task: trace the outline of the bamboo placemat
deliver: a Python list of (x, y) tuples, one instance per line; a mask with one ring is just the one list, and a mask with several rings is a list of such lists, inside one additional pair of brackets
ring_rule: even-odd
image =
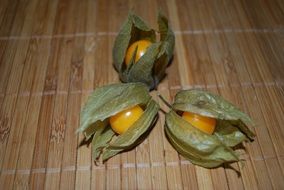
[[(147, 0), (143, 1), (125, 0), (80, 0), (23, 0), (19, 1), (1, 0), (0, 5), (0, 168), (0, 189), (159, 189), (284, 189), (284, 108), (284, 1), (280, 0), (267, 1), (263, 0), (216, 0), (212, 1), (200, 0)], [(77, 148), (83, 137), (74, 133), (79, 124), (79, 113), (88, 96), (96, 87), (120, 81), (112, 65), (112, 48), (115, 37), (130, 9), (147, 21), (152, 27), (157, 28), (156, 17), (159, 8), (167, 15), (176, 37), (176, 44), (173, 62), (167, 70), (167, 78), (159, 85), (158, 92), (170, 101), (179, 89), (201, 88), (221, 95), (235, 104), (250, 115), (258, 125), (252, 129), (256, 134), (256, 141), (245, 145), (244, 162), (231, 165), (241, 173), (222, 167), (210, 170), (195, 166), (178, 154), (167, 141), (163, 131), (164, 115), (160, 113), (160, 119), (147, 139), (134, 150), (116, 156), (103, 165), (96, 166), (92, 161), (90, 147)], [(157, 92), (152, 92), (153, 97), (158, 101)]]

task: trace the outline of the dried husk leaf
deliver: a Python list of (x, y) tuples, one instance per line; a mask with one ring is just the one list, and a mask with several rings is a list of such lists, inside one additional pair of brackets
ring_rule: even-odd
[[(115, 41), (113, 51), (113, 55), (114, 65), (119, 74), (121, 81), (126, 82), (141, 82), (147, 85), (151, 89), (155, 88), (165, 75), (165, 71), (168, 64), (172, 56), (175, 40), (173, 31), (169, 27), (167, 18), (160, 13), (159, 12), (158, 19), (160, 37), (161, 41), (155, 43), (155, 31), (149, 28), (141, 18), (131, 13), (128, 17), (127, 21), (123, 25)], [(142, 39), (147, 39), (153, 42), (148, 48), (145, 54), (135, 63), (133, 58), (127, 67), (124, 63), (124, 59), (127, 49), (132, 43)], [(132, 57), (134, 57), (137, 51), (135, 51)]]
[(151, 45), (143, 56), (134, 64), (133, 63), (131, 68), (130, 68), (128, 73), (123, 72), (125, 73), (124, 74), (127, 79), (127, 80), (123, 82), (141, 82), (145, 84), (151, 89), (155, 87), (155, 79), (153, 75), (153, 67), (155, 63), (157, 55), (159, 52), (160, 43), (155, 43)]
[(113, 57), (114, 65), (117, 71), (120, 73), (125, 69), (124, 66), (124, 60), (127, 49), (128, 48), (130, 44), (141, 39), (147, 39), (153, 42), (155, 42), (156, 36), (155, 37), (155, 32), (154, 30), (149, 28), (143, 20), (139, 17), (132, 13), (130, 13), (127, 19), (120, 30), (118, 36), (116, 37), (113, 49)]
[[(81, 113), (81, 127), (77, 130), (84, 133), (86, 139), (92, 138), (92, 146), (93, 160), (98, 161), (102, 154), (102, 159), (106, 160), (122, 151), (129, 150), (137, 145), (146, 138), (157, 115), (159, 108), (158, 104), (152, 100), (149, 94), (147, 86), (142, 83), (129, 83), (125, 84), (113, 84), (97, 88), (90, 96), (86, 104)], [(145, 108), (145, 109), (141, 117), (122, 135), (116, 135), (109, 125), (109, 117), (135, 105), (139, 105)]]
[(107, 147), (109, 142), (110, 142), (112, 138), (115, 134), (114, 132), (109, 125), (107, 126), (98, 126), (97, 130), (94, 135), (92, 141), (92, 150), (93, 158), (94, 160), (98, 160), (100, 155), (103, 151), (105, 147)]
[[(165, 131), (171, 143), (177, 150), (179, 152), (193, 163), (208, 168), (216, 167), (226, 162), (231, 162), (238, 161), (238, 155), (229, 147), (233, 147), (248, 139), (253, 141), (254, 134), (249, 129), (246, 124), (253, 124), (253, 123), (249, 116), (221, 97), (202, 90), (191, 89), (193, 90), (183, 90), (177, 93), (170, 113), (166, 115), (166, 126)], [(201, 115), (214, 118), (217, 120), (216, 128), (213, 134), (209, 135), (192, 126), (192, 125), (180, 117), (176, 112), (180, 111), (190, 112)], [(215, 146), (219, 148), (214, 148)]]
[(247, 136), (243, 133), (229, 121), (225, 120), (217, 120), (216, 129), (215, 127), (214, 135), (218, 137), (220, 141), (221, 141), (226, 145), (230, 147), (233, 147), (237, 145), (246, 140), (247, 140)]
[(139, 104), (146, 105), (151, 98), (148, 92), (148, 88), (144, 84), (140, 83), (129, 83), (125, 84), (113, 84), (97, 88), (89, 97), (81, 113), (80, 122), (80, 128), (76, 131), (82, 132), (89, 137), (95, 132), (96, 126), (101, 123), (96, 121), (103, 121), (111, 116), (124, 110)]
[(253, 122), (249, 116), (241, 111), (236, 107), (232, 104), (221, 97), (208, 92), (201, 90), (193, 89), (191, 90), (183, 90), (177, 93), (174, 100), (173, 109), (182, 111), (186, 111), (199, 114), (204, 116), (216, 118), (222, 120), (235, 120), (235, 121), (239, 120), (243, 121), (247, 125), (253, 125)]
[(112, 141), (103, 153), (102, 157), (103, 161), (104, 161), (117, 154), (120, 152), (124, 151), (129, 150), (136, 146), (146, 138), (145, 134), (150, 131), (157, 116), (157, 113), (159, 109), (159, 105), (154, 101), (150, 100), (144, 112), (140, 118), (123, 134), (118, 136), (114, 141)]
[(167, 18), (160, 12), (159, 11), (158, 17), (158, 21), (159, 29), (161, 44), (159, 53), (155, 61), (154, 70), (155, 87), (162, 79), (163, 79), (165, 75), (166, 69), (173, 55), (174, 48), (175, 42), (175, 37), (173, 32), (171, 28), (169, 27)]
[[(181, 111), (185, 111), (194, 113), (209, 117), (212, 117), (218, 120), (223, 120), (230, 123), (230, 126), (235, 127), (239, 131), (243, 133), (248, 139), (253, 140), (255, 135), (250, 130), (246, 125), (254, 125), (254, 124), (250, 117), (246, 114), (241, 111), (236, 107), (232, 104), (221, 97), (202, 90), (191, 89), (193, 90), (185, 90), (181, 91), (176, 95), (173, 106), (173, 109)], [(233, 145), (235, 141), (239, 141), (244, 140), (243, 136), (231, 134), (230, 138), (226, 140), (232, 140)], [(225, 128), (221, 128), (218, 130), (224, 130)], [(234, 133), (233, 131), (230, 132)], [(220, 123), (223, 124), (225, 123)]]
[(182, 155), (193, 163), (207, 168), (213, 168), (219, 166), (225, 162), (234, 162), (239, 160), (239, 159), (235, 152), (229, 147), (224, 144), (215, 136), (206, 134), (194, 127), (189, 123), (184, 120), (178, 115), (174, 111), (170, 111), (170, 112), (166, 114), (166, 120), (165, 131), (171, 143), (176, 149)]
[(159, 27), (160, 39), (162, 43), (161, 50), (159, 54), (159, 58), (165, 51), (165, 53), (168, 57), (169, 60), (173, 55), (174, 48), (175, 42), (175, 38), (174, 34), (172, 30), (169, 26), (168, 23), (168, 19), (160, 12), (159, 11), (158, 18), (158, 23)]
[(107, 126), (108, 122), (108, 120), (106, 119), (103, 121), (101, 121), (99, 120), (89, 126), (84, 132), (85, 139), (86, 141), (89, 140), (98, 129), (103, 128), (106, 126)]
[(165, 128), (165, 132), (167, 136), (169, 141), (177, 151), (187, 159), (191, 161), (193, 164), (208, 168), (212, 168), (216, 167), (220, 165), (220, 162), (218, 161), (204, 159), (197, 157), (190, 152), (187, 148), (182, 146), (182, 143), (178, 142), (170, 132), (168, 128)]

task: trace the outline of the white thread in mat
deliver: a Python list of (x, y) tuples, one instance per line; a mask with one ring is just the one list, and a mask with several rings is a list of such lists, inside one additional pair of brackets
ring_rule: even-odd
[(61, 170), (64, 171), (75, 171), (76, 169), (76, 167), (74, 166), (67, 166), (69, 167), (65, 167)]
[[(243, 83), (233, 83), (229, 86), (218, 84), (213, 84), (205, 85), (201, 84), (191, 85), (180, 85), (172, 86), (168, 89), (173, 90), (177, 90), (181, 89), (186, 90), (195, 88), (202, 89), (222, 88), (235, 87), (240, 87), (238, 86), (245, 87), (269, 87), (273, 86), (278, 87), (283, 87), (284, 83), (266, 82), (261, 82), (255, 83), (249, 82), (245, 82)], [(89, 94), (94, 91), (92, 90), (94, 89), (90, 89), (86, 90), (66, 91), (62, 90), (58, 91), (53, 90), (42, 92), (37, 92), (33, 93), (27, 92), (19, 93), (19, 95), (17, 96), (23, 97), (32, 96), (36, 96), (55, 95), (68, 95), (68, 93), (73, 94)], [(4, 98), (6, 96), (16, 96), (18, 95), (14, 93), (12, 94), (2, 94), (4, 93), (0, 94), (0, 97)], [(163, 87), (158, 90), (160, 91), (169, 90), (167, 89), (169, 88)]]
[(122, 168), (135, 168), (136, 166), (136, 164), (134, 163), (124, 163), (122, 166)]
[(81, 33), (67, 34), (63, 34), (47, 35), (39, 35), (23, 36), (6, 36), (0, 37), (0, 40), (23, 40), (38, 39), (47, 39), (60, 38), (64, 38), (81, 37), (85, 37), (94, 36), (97, 34), (95, 33), (92, 32), (88, 33)]
[[(283, 33), (284, 29), (263, 28), (257, 29), (236, 29), (227, 28), (223, 29), (209, 29), (195, 30), (175, 31), (174, 32), (175, 35), (191, 35), (210, 34), (233, 33)], [(64, 38), (82, 37), (101, 36), (115, 36), (119, 33), (117, 32), (106, 32), (102, 31), (97, 33), (91, 32), (81, 33), (65, 34), (45, 35), (40, 35), (20, 36), (4, 36), (0, 37), (0, 40), (22, 40), (39, 39), (43, 39)]]
[[(268, 156), (264, 155), (262, 159), (263, 160), (276, 159), (278, 158), (275, 156)], [(282, 156), (279, 156), (280, 159)], [(255, 158), (254, 160), (256, 160)]]
[[(251, 82), (246, 82), (244, 83), (233, 83), (228, 86), (220, 84), (213, 84), (205, 85), (201, 84), (191, 85), (180, 85), (172, 86), (171, 85), (170, 90), (175, 90), (182, 89), (184, 90), (196, 88), (201, 89), (205, 89), (220, 88), (237, 87), (241, 86), (242, 87), (264, 87), (275, 86), (277, 87), (282, 85), (277, 84), (274, 82), (259, 82), (255, 83)], [(160, 90), (167, 90), (167, 88), (163, 88)]]
[(31, 95), (33, 96), (43, 96), (43, 92), (36, 92)]
[(107, 169), (119, 169), (120, 167), (120, 165), (118, 164), (108, 164), (107, 167)]
[(153, 167), (160, 167), (165, 166), (165, 163), (161, 162), (152, 162), (151, 165)]
[(36, 169), (32, 169), (32, 173), (45, 173), (46, 172), (46, 168), (34, 168)]
[(87, 166), (79, 166), (77, 167), (77, 171), (87, 171), (91, 170), (91, 165)]
[(61, 90), (59, 91), (55, 92), (60, 95), (68, 95), (68, 91)]
[(213, 34), (230, 33), (280, 33), (284, 32), (284, 29), (275, 29), (271, 28), (253, 29), (238, 29), (227, 28), (223, 29), (210, 29), (194, 30), (176, 31), (173, 32), (177, 35), (184, 35), (189, 34), (193, 35), (204, 34)]
[(191, 165), (191, 162), (187, 160), (182, 160), (180, 161), (181, 165)]
[[(17, 172), (21, 174), (25, 174), (27, 175), (31, 173), (35, 174), (38, 173), (56, 173), (72, 171), (89, 171), (91, 170), (91, 166), (89, 165), (87, 166), (78, 166), (76, 170), (76, 166), (72, 166), (64, 167), (63, 169), (59, 168), (47, 168), (25, 169), (17, 170), (13, 169), (9, 170), (2, 170), (2, 174), (11, 175), (15, 174)], [(123, 168), (121, 169), (134, 168), (143, 168), (158, 167), (164, 166), (165, 164), (164, 162), (155, 162), (151, 163), (136, 163), (138, 164), (132, 163), (125, 163), (121, 165), (119, 164), (108, 164), (105, 168), (105, 165), (99, 166), (95, 166), (94, 165), (93, 170), (103, 170), (107, 168), (108, 169), (118, 169)], [(167, 164), (165, 165), (171, 166), (179, 165), (178, 164), (178, 162), (174, 163), (175, 162), (171, 162)]]
[(97, 165), (99, 166), (95, 166), (91, 169), (96, 170), (102, 170), (106, 169), (106, 166), (104, 165)]
[(9, 175), (13, 175), (17, 172), (16, 171), (15, 169), (9, 169), (7, 170), (3, 170), (2, 169), (1, 174)]
[[(1, 174), (4, 175), (13, 175), (17, 173), (25, 175), (34, 174), (46, 173), (48, 174), (64, 172), (77, 171), (82, 171), (101, 170), (105, 170), (105, 169), (109, 170), (118, 169), (139, 168), (144, 168), (165, 167), (175, 167), (181, 165), (192, 165), (191, 161), (185, 160), (179, 160), (181, 161), (163, 162), (142, 163), (133, 163), (113, 164), (107, 164), (107, 166), (103, 165), (95, 166), (91, 167), (91, 165), (79, 166), (72, 166), (64, 167), (63, 169), (59, 168), (45, 168), (25, 169), (17, 170), (13, 169), (1, 170)], [(269, 159), (277, 159), (277, 156), (268, 156), (260, 157), (261, 156), (257, 157), (251, 158), (251, 160), (256, 161), (261, 161)], [(284, 156), (278, 156), (278, 158), (283, 158)], [(248, 160), (249, 160), (249, 157), (243, 159)]]
[(60, 173), (61, 169), (62, 168), (47, 168), (46, 173), (49, 174), (56, 173)]
[(53, 95), (57, 92), (54, 90), (49, 90), (51, 91), (47, 91), (43, 92), (43, 95)]
[(150, 163), (137, 163), (136, 166), (137, 164), (137, 168), (150, 168)]
[(178, 166), (180, 162), (168, 162), (167, 161), (166, 166), (172, 166), (170, 167)]
[[(220, 84), (217, 85), (213, 84), (208, 84), (210, 85), (206, 85), (206, 88), (210, 89), (214, 88), (218, 88), (216, 87), (220, 88), (224, 88), (224, 85)], [(204, 88), (203, 86), (202, 88)]]
[(17, 173), (23, 175), (29, 175), (31, 172), (31, 170), (19, 169), (21, 170), (17, 170)]
[[(20, 92), (20, 97), (29, 97), (31, 94), (31, 92), (27, 91), (23, 91), (25, 92)], [(33, 93), (33, 95), (34, 95), (34, 94)]]
[(98, 32), (97, 35), (100, 36), (115, 36), (119, 33), (117, 32)]
[(82, 93), (82, 90), (78, 90), (74, 91), (71, 91), (70, 94), (78, 94)]

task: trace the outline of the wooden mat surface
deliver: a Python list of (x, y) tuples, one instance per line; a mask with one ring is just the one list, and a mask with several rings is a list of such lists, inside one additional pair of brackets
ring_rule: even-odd
[[(0, 5), (0, 160), (0, 189), (151, 189), (280, 189), (284, 189), (284, 11), (284, 0), (152, 0), (114, 0), (110, 1), (98, 0), (1, 0)], [(122, 23), (126, 18), (130, 9), (147, 21), (153, 28), (157, 28), (156, 17), (159, 8), (167, 15), (176, 37), (176, 44), (173, 62), (167, 70), (168, 76), (160, 85), (158, 92), (171, 101), (178, 89), (201, 88), (221, 95), (235, 104), (250, 115), (258, 125), (252, 129), (256, 134), (256, 140), (250, 144), (244, 144), (247, 150), (243, 163), (232, 164), (240, 173), (240, 177), (234, 170), (221, 168), (209, 170), (192, 165), (175, 151), (165, 138), (163, 130), (164, 116), (160, 112), (160, 119), (147, 139), (134, 150), (116, 156), (103, 165), (94, 165), (91, 160), (91, 147), (76, 148), (83, 137), (74, 133), (79, 123), (79, 113), (88, 96), (96, 87), (120, 81), (112, 65), (112, 48), (115, 37)], [(156, 92), (152, 92), (153, 97), (158, 100)]]

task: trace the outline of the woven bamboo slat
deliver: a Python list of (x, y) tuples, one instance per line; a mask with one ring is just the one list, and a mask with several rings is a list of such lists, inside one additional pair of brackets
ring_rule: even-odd
[[(189, 189), (284, 189), (284, 131), (283, 127), (284, 101), (284, 3), (280, 0), (267, 1), (263, 0), (238, 1), (218, 0), (211, 1), (201, 0), (160, 0), (150, 1), (120, 0), (98, 1), (88, 0), (84, 1), (72, 0), (30, 0), (14, 1), (2, 0), (0, 8), (0, 164), (0, 189)], [(116, 35), (130, 10), (145, 19), (152, 28), (158, 29), (156, 18), (159, 8), (167, 16), (176, 38), (174, 57), (167, 70), (167, 75), (155, 91), (151, 92), (152, 97), (160, 104), (159, 118), (147, 139), (131, 151), (124, 152), (110, 159), (106, 163), (95, 165), (92, 159), (91, 146), (80, 146), (84, 136), (75, 132), (80, 122), (80, 112), (92, 91), (97, 87), (119, 82), (119, 78), (112, 64), (112, 49)], [(221, 167), (209, 170), (194, 165), (177, 153), (167, 140), (164, 131), (165, 117), (163, 113), (170, 110), (159, 98), (161, 94), (167, 101), (172, 102), (175, 95), (180, 89), (204, 89), (222, 96), (249, 114), (257, 125), (251, 128), (256, 135), (254, 143), (244, 143), (245, 150), (241, 151), (242, 162), (230, 164), (237, 172), (227, 167)]]

